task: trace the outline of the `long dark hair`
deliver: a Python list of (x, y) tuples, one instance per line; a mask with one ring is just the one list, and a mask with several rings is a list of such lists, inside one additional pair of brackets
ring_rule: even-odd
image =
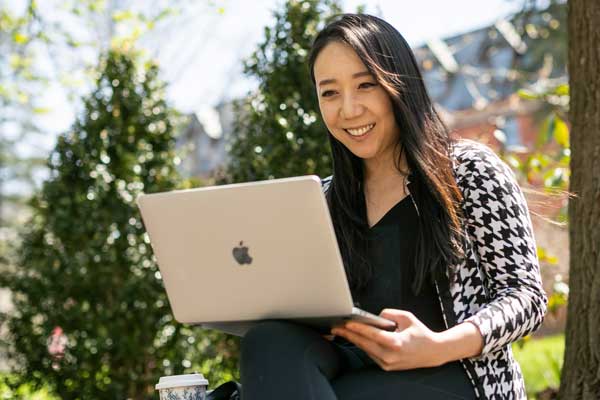
[[(380, 18), (363, 14), (342, 14), (335, 17), (315, 38), (309, 57), (309, 66), (313, 84), (315, 84), (314, 69), (315, 61), (321, 50), (330, 43), (336, 41), (350, 46), (375, 78), (383, 87), (391, 98), (395, 118), (401, 133), (398, 138), (396, 166), (400, 173), (400, 160), (404, 152), (411, 175), (411, 194), (419, 211), (419, 234), (415, 251), (413, 291), (418, 294), (426, 278), (434, 279), (441, 273), (450, 272), (450, 277), (455, 276), (450, 268), (463, 256), (462, 248), (464, 233), (461, 227), (461, 207), (462, 197), (453, 173), (451, 154), (453, 143), (445, 126), (436, 112), (428, 94), (414, 56), (407, 42), (395, 28)], [(363, 162), (333, 136), (328, 134), (333, 158), (333, 178), (326, 195), (345, 268), (353, 292), (365, 287), (372, 275), (372, 268), (367, 257), (368, 247), (368, 226), (363, 185)]]

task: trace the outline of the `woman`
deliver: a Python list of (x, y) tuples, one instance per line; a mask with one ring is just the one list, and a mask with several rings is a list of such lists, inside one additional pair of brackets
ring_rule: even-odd
[(343, 14), (326, 26), (315, 39), (309, 61), (310, 70), (333, 154), (333, 176), (322, 180), (353, 297), (359, 307), (397, 322), (398, 329), (391, 333), (353, 321), (332, 329), (333, 338), (323, 337), (309, 328), (286, 322), (265, 322), (248, 331), (242, 343), (241, 372), (244, 399), (468, 399), (526, 399), (522, 374), (509, 345), (541, 325), (548, 300), (542, 289), (535, 244), (527, 205), (512, 172), (488, 147), (468, 140), (453, 141), (434, 109), (407, 41), (391, 25), (376, 17), (360, 14)]

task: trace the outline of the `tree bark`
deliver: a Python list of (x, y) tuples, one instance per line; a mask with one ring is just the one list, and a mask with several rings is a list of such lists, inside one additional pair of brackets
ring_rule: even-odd
[(570, 136), (571, 146), (571, 168), (570, 189), (577, 197), (569, 202), (570, 266), (569, 282), (570, 288), (566, 334), (565, 360), (561, 380), (559, 399), (570, 400), (600, 400), (600, 27), (600, 0), (568, 0), (568, 6), (568, 60), (570, 92), (570, 106), (569, 117), (572, 127)]

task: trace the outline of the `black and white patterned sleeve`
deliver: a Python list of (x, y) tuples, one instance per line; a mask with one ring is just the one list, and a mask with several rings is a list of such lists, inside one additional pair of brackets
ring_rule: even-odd
[(463, 207), (467, 221), (467, 228), (484, 275), (484, 281), (489, 301), (473, 315), (466, 319), (478, 327), (484, 338), (484, 345), (482, 355), (495, 351), (536, 330), (542, 323), (547, 308), (547, 297), (542, 286), (536, 247), (528, 206), (512, 170), (487, 146), (480, 144), (472, 144), (463, 159), (459, 168), (463, 170), (463, 180), (460, 185), (463, 189), (464, 203)]
[(326, 194), (329, 189), (331, 183), (332, 177), (331, 175), (321, 180), (322, 191)]

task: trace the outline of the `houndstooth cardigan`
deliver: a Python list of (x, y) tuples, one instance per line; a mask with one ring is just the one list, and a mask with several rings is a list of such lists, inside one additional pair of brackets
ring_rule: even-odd
[[(527, 203), (511, 169), (487, 146), (471, 140), (461, 139), (455, 143), (451, 151), (455, 178), (463, 196), (462, 210), (464, 214), (463, 227), (468, 234), (464, 243), (465, 257), (454, 269), (457, 273), (451, 282), (448, 272), (445, 277), (436, 279), (435, 285), (447, 329), (467, 320), (478, 327), (484, 339), (484, 345), (481, 356), (460, 360), (473, 385), (478, 399), (503, 400), (507, 399), (526, 400), (524, 383), (520, 367), (514, 358), (510, 344), (537, 329), (542, 323), (546, 310), (547, 298), (542, 286), (535, 242)], [(322, 179), (323, 191), (328, 191), (332, 176)]]

